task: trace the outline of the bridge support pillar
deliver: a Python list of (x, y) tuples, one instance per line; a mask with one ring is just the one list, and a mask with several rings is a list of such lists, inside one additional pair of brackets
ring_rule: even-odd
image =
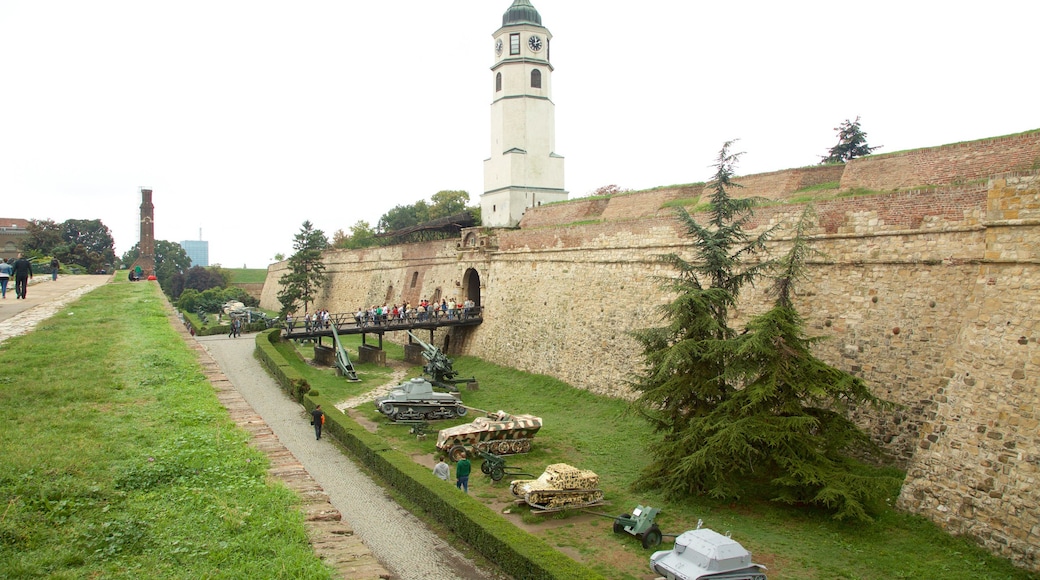
[(404, 345), (404, 359), (406, 363), (417, 365), (425, 365), (425, 360), (423, 356), (424, 349), (419, 345), (415, 343), (408, 343)]
[(325, 366), (331, 366), (335, 365), (335, 349), (333, 348), (321, 345), (314, 345), (314, 363)]
[(358, 350), (359, 355), (358, 358), (361, 363), (375, 362), (382, 366), (386, 366), (386, 352), (379, 348), (369, 345), (359, 345)]

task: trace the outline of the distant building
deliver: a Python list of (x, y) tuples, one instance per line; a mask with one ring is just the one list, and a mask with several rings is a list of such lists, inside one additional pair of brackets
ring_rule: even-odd
[(7, 258), (9, 262), (14, 260), (17, 256), (19, 247), (24, 239), (28, 236), (28, 232), (27, 228), (29, 224), (28, 220), (16, 218), (0, 218), (0, 258)]
[(198, 240), (186, 240), (179, 243), (185, 251), (188, 256), (191, 260), (191, 266), (209, 267), (208, 246), (208, 241)]

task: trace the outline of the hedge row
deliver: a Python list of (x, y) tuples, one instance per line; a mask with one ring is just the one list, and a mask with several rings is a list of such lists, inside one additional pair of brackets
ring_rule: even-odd
[(281, 340), (280, 328), (273, 328), (256, 334), (256, 353), (261, 363), (289, 395), (295, 400), (302, 403), (306, 393), (310, 391), (310, 385), (306, 380), (277, 350), (273, 344)]
[[(433, 476), (430, 470), (417, 464), (402, 453), (395, 451), (381, 438), (367, 431), (347, 415), (336, 413), (327, 416), (324, 429), (348, 448), (355, 457), (386, 483), (414, 502), (472, 547), (516, 579), (596, 580), (603, 577), (556, 550), (543, 540), (524, 531), (511, 524), (483, 504)], [(300, 382), (307, 384), (272, 345), (281, 338), (278, 329), (259, 334), (256, 343), (259, 356), (285, 390), (311, 410), (316, 403), (302, 396), (310, 389), (301, 390)]]

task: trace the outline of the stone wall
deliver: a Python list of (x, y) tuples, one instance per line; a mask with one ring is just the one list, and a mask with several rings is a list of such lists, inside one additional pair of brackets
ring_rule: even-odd
[(925, 515), (955, 534), (967, 534), (1026, 568), (1040, 571), (1040, 408), (1040, 351), (1038, 347), (1040, 312), (1040, 228), (1040, 175), (996, 179), (990, 191), (986, 221), (986, 256), (962, 291), (968, 293), (960, 305), (963, 322), (941, 367), (935, 368), (936, 389), (924, 402), (922, 432), (899, 500), (900, 507)]

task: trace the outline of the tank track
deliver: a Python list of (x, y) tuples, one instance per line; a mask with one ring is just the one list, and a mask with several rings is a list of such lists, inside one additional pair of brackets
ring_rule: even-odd
[(488, 441), (479, 442), (474, 446), (477, 450), (496, 455), (506, 455), (522, 453), (526, 453), (530, 451), (532, 447), (532, 440), (528, 438), (522, 439), (515, 439)]
[(556, 490), (547, 489), (543, 490), (533, 490), (526, 493), (522, 501), (531, 507), (534, 511), (546, 512), (589, 507), (602, 504), (604, 497), (603, 491), (599, 489), (571, 490)]
[(440, 403), (419, 403), (395, 404), (389, 401), (383, 403), (379, 410), (392, 421), (411, 420), (428, 420), (453, 419), (465, 415), (458, 412), (459, 405), (447, 405)]

